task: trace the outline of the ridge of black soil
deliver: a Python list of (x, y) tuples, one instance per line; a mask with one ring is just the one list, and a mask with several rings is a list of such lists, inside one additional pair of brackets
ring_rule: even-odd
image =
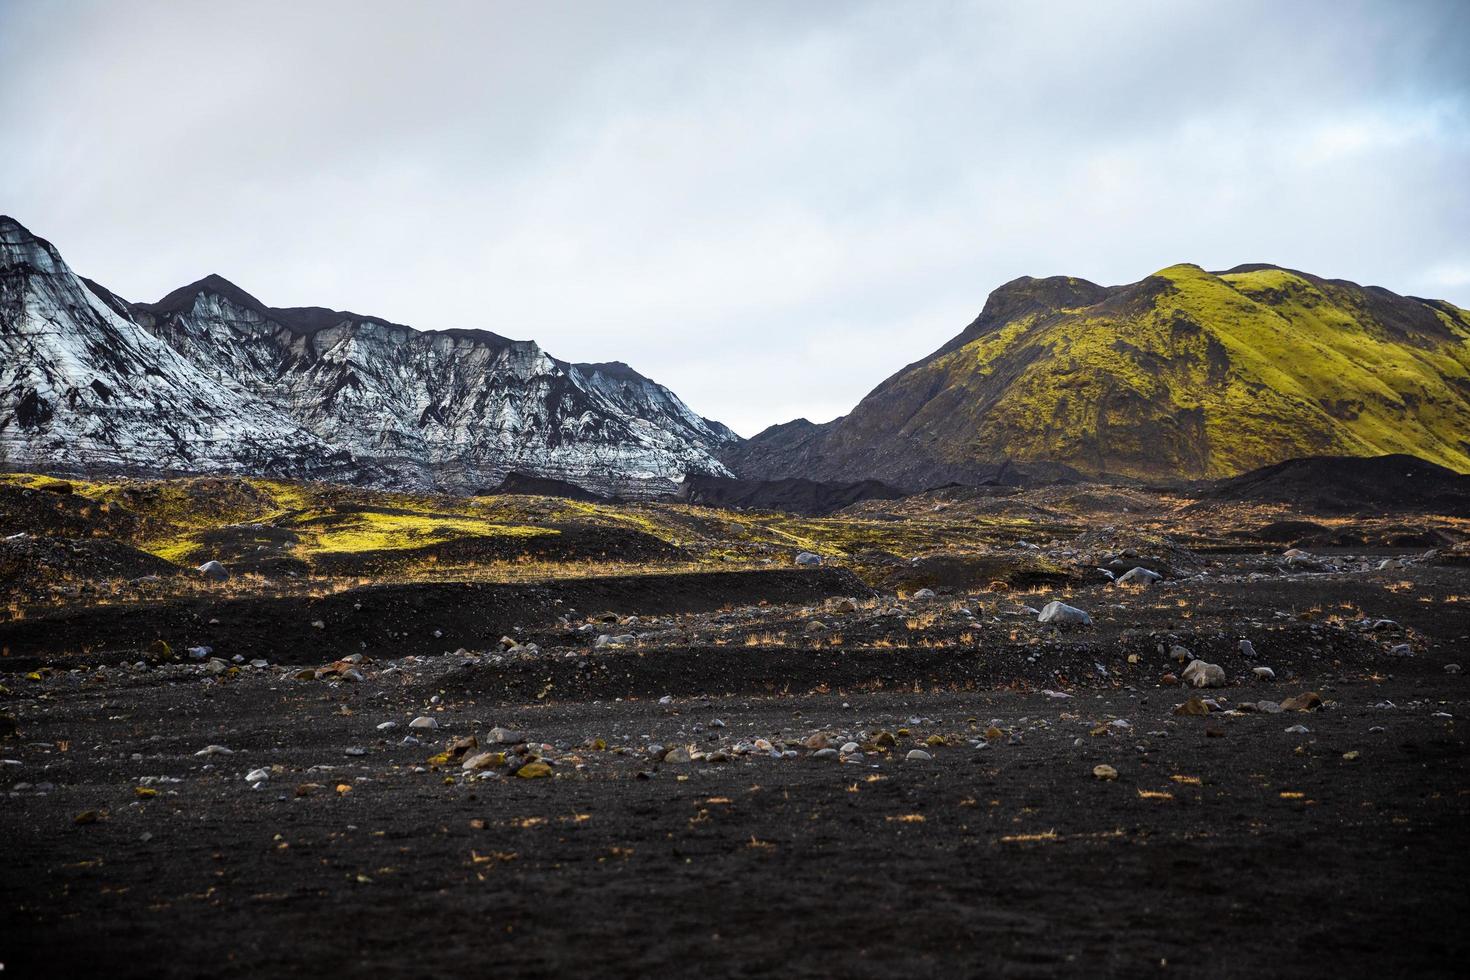
[(0, 624), (0, 671), (28, 670), (59, 657), (75, 656), (97, 662), (133, 659), (157, 639), (178, 650), (193, 646), (211, 646), (217, 656), (324, 662), (356, 652), (378, 657), (442, 653), (460, 646), (483, 647), (522, 627), (544, 626), (561, 613), (610, 609), (627, 615), (711, 611), (735, 604), (809, 602), (834, 596), (868, 596), (872, 592), (847, 570), (820, 568), (637, 575), (585, 578), (542, 584), (451, 582), (367, 586), (323, 596), (201, 597), (71, 609)]
[(1374, 457), (1309, 457), (1293, 459), (1205, 485), (1203, 498), (1212, 500), (1288, 504), (1299, 512), (1332, 514), (1399, 512), (1430, 513), (1464, 517), (1470, 516), (1470, 477), (1413, 456), (1397, 454)]

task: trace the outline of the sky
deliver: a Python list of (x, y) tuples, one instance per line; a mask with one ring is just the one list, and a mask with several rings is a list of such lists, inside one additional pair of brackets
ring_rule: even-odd
[(1179, 261), (1215, 269), (1263, 261), (1470, 306), (1470, 2), (929, 2), (446, 2), (95, 2), (0, 0), (0, 208), (55, 244), (75, 270), (136, 301), (217, 272), (272, 306), (317, 305), (374, 315), (426, 329), (473, 327), (534, 341), (563, 360), (627, 362), (745, 436), (799, 416), (822, 422), (845, 413), (878, 382), (961, 332), (996, 286), (1020, 276), (1075, 275), (1105, 284), (1131, 282)]

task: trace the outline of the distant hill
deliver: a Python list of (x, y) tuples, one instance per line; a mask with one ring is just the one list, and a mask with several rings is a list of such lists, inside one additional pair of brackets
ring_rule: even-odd
[(741, 478), (876, 479), (915, 489), (947, 482), (985, 482), (1009, 463), (1044, 479), (1079, 474), (1156, 480), (1224, 477), (1297, 457), (1410, 454), (1461, 472), (1470, 471), (1470, 314), (1446, 302), (1414, 298), (1268, 265), (1249, 265), (1214, 274), (1192, 265), (1175, 265), (1127, 286), (1104, 287), (1076, 278), (1018, 279), (992, 292), (980, 316), (946, 345), (884, 381), (845, 417), (820, 426), (803, 420), (776, 426), (723, 452), (722, 458)]
[(713, 507), (784, 511), (806, 515), (827, 515), (857, 502), (874, 499), (897, 499), (906, 495), (904, 491), (874, 480), (841, 483), (823, 482), (794, 478), (767, 481), (735, 479), (691, 473), (681, 484), (679, 498), (690, 503)]
[(1470, 517), (1470, 477), (1405, 454), (1367, 458), (1331, 457), (1290, 460), (1214, 483), (1203, 491), (1205, 499), (1287, 504), (1298, 510), (1325, 514), (1375, 512), (1415, 512)]

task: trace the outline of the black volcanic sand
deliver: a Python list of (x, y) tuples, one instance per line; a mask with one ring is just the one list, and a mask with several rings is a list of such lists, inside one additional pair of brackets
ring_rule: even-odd
[[(363, 681), (299, 680), (273, 666), (210, 679), (194, 664), (1, 675), (20, 733), (0, 741), (0, 829), (9, 841), (0, 886), (0, 955), (10, 976), (510, 975), (729, 976), (1207, 975), (1459, 975), (1470, 946), (1463, 927), (1470, 910), (1470, 765), (1460, 721), (1470, 709), (1465, 677), (1443, 668), (1470, 655), (1470, 571), (1413, 561), (1385, 571), (1268, 574), (1244, 556), (1237, 577), (1168, 582), (1145, 591), (1091, 586), (1064, 595), (1096, 616), (1096, 625), (1059, 634), (1019, 608), (1044, 596), (862, 601), (854, 611), (822, 599), (836, 579), (812, 575), (810, 595), (758, 607), (757, 582), (732, 577), (728, 610), (702, 585), (603, 582), (576, 600), (579, 615), (557, 623), (554, 602), (520, 606), (495, 625), (543, 649), (413, 657), (377, 642), (361, 665)], [(498, 725), (525, 732), (552, 762), (552, 778), (523, 779), (500, 767), (470, 782), (457, 764), (428, 765), (450, 740)], [(1177, 642), (1224, 666), (1230, 678), (1209, 717), (1174, 715), (1188, 692), (1161, 684)], [(794, 759), (747, 753), (723, 762), (660, 762), (651, 744), (726, 751), (759, 738), (793, 746)], [(875, 744), (881, 730), (897, 737), (850, 764), (815, 757), (810, 735)], [(1270, 714), (1238, 709), (1312, 691), (1323, 697), (1321, 710)], [(302, 641), (280, 654), (282, 664), (320, 666), (337, 652)], [(423, 593), (447, 622), (470, 597)], [(439, 722), (416, 746), (401, 741), (419, 714)], [(635, 634), (637, 646), (593, 648), (598, 632)], [(630, 614), (643, 598), (636, 622), (585, 622), (604, 608)], [(68, 669), (75, 655), (36, 653), (32, 659)], [(278, 766), (259, 790), (243, 777)], [(1241, 636), (1256, 644), (1255, 662), (1238, 652)], [(1256, 680), (1254, 665), (1272, 666), (1276, 680)], [(197, 756), (210, 743), (233, 754)]]

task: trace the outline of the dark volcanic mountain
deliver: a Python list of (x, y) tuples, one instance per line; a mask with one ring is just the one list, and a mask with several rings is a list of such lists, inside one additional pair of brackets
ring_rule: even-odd
[(1265, 265), (1243, 266), (1218, 274), (1180, 264), (1128, 286), (1104, 287), (1073, 278), (1019, 279), (993, 292), (979, 318), (944, 347), (884, 381), (847, 416), (819, 426), (803, 420), (776, 426), (726, 451), (723, 458), (741, 478), (877, 479), (912, 488), (995, 479), (1008, 464), (1037, 477), (1076, 475), (1175, 478), (1221, 477), (1299, 456), (1408, 453), (1460, 471), (1470, 471), (1470, 314), (1454, 306)]
[(137, 472), (230, 472), (325, 477), (384, 485), (470, 490), (496, 484), (512, 472), (567, 481), (602, 492), (635, 497), (672, 491), (687, 473), (728, 474), (714, 454), (739, 441), (730, 429), (692, 413), (673, 393), (621, 363), (575, 364), (552, 358), (531, 341), (516, 341), (482, 330), (420, 331), (374, 317), (317, 308), (273, 309), (221, 277), (211, 276), (175, 291), (156, 303), (132, 304), (71, 272), (55, 249), (9, 218), (0, 218), (0, 463), (8, 468), (85, 469)]

